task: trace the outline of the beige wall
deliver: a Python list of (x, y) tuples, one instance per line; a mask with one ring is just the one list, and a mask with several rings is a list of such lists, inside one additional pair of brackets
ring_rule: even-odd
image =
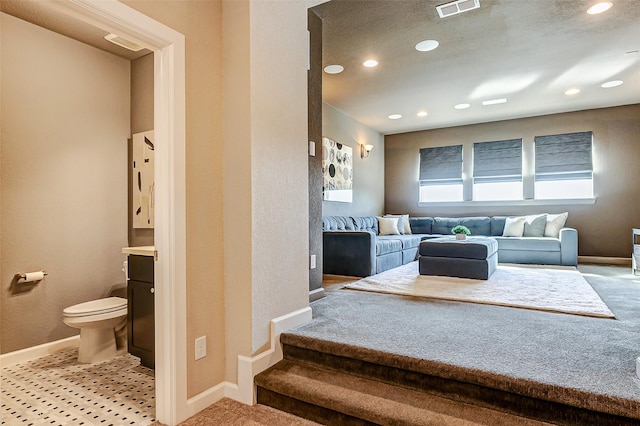
[[(251, 0), (250, 5), (250, 35), (251, 133), (252, 245), (252, 349), (254, 353), (269, 346), (269, 323), (271, 319), (308, 306), (308, 246), (308, 226), (307, 103), (307, 10), (304, 2), (295, 0), (272, 2), (260, 0)], [(228, 230), (249, 224), (233, 223), (234, 217), (229, 217)], [(237, 259), (244, 261), (245, 253), (234, 253)], [(225, 198), (232, 197), (234, 193), (226, 193)], [(233, 164), (228, 164), (229, 171), (233, 170)]]
[(251, 109), (250, 74), (250, 6), (248, 2), (223, 2), (223, 34), (235, 34), (235, 37), (224, 37), (223, 51), (225, 80), (224, 85), (224, 118), (225, 136), (224, 165), (233, 165), (232, 172), (224, 176), (224, 214), (225, 220), (224, 241), (226, 343), (226, 380), (235, 382), (237, 366), (235, 361), (238, 354), (250, 355), (252, 351), (251, 333), (252, 325), (252, 272), (253, 252), (250, 248), (252, 244), (252, 219), (251, 182), (252, 165), (251, 142), (252, 134), (248, 119)]
[[(185, 1), (181, 0), (151, 1), (125, 0), (124, 3), (185, 35), (186, 49), (186, 127), (187, 277), (187, 338), (188, 398), (193, 396), (223, 381), (225, 360), (223, 265), (223, 232), (222, 211), (223, 202), (222, 183), (223, 179), (222, 112), (222, 42), (221, 1)], [(202, 335), (207, 336), (207, 356), (194, 362), (194, 339)]]
[(253, 1), (249, 2), (225, 1), (223, 7), (224, 35), (224, 50), (225, 180), (225, 292), (227, 327), (227, 379), (235, 383), (237, 354), (249, 356), (269, 346), (269, 323), (271, 319), (308, 306), (308, 238), (307, 157), (306, 9), (301, 1), (269, 2)]
[[(356, 216), (385, 214), (384, 205), (385, 189), (384, 185), (385, 167), (385, 143), (382, 135), (350, 117), (328, 104), (323, 103), (323, 136), (327, 137), (352, 148), (354, 157), (353, 166), (354, 181), (353, 186), (353, 203), (323, 201), (322, 216), (339, 215), (351, 215)], [(360, 159), (360, 149), (359, 144), (372, 144), (374, 148), (366, 159)]]
[[(224, 2), (224, 11), (220, 1), (124, 1), (129, 5), (186, 35), (187, 145), (187, 217), (188, 397), (192, 396), (225, 380), (236, 381), (237, 354), (250, 355), (268, 345), (269, 320), (307, 305), (308, 277), (306, 134), (306, 7), (299, 1), (265, 2)], [(193, 362), (193, 340), (202, 334), (207, 336), (209, 354), (201, 360)], [(226, 72), (223, 86), (223, 67)]]
[[(131, 134), (149, 131), (154, 129), (154, 55), (151, 53), (139, 58), (131, 61)], [(154, 229), (132, 228), (133, 217), (129, 212), (128, 216), (129, 230), (129, 247), (154, 245)], [(130, 140), (129, 145), (128, 163), (129, 181), (131, 183), (132, 175), (132, 146)], [(129, 210), (131, 213), (132, 199), (132, 195), (131, 184), (128, 188), (129, 197), (128, 202)]]
[[(386, 178), (385, 182), (386, 210), (399, 213), (405, 212), (415, 216), (515, 215), (543, 212), (569, 212), (567, 225), (579, 230), (579, 256), (592, 256), (631, 257), (631, 228), (640, 225), (640, 198), (638, 194), (640, 176), (640, 104), (627, 106), (584, 111), (473, 125), (386, 136)], [(594, 138), (593, 153), (595, 204), (561, 205), (538, 204), (531, 206), (510, 207), (506, 206), (474, 206), (473, 202), (463, 207), (421, 207), (417, 205), (418, 183), (419, 149), (423, 147), (464, 144), (466, 149), (472, 149), (473, 142), (523, 138), (524, 153), (533, 153), (533, 138), (537, 135), (559, 134), (579, 131), (593, 131)]]
[[(7, 15), (1, 14), (1, 80), (2, 138), (0, 143), (1, 227), (1, 346), (4, 353), (76, 335), (79, 331), (62, 323), (62, 310), (71, 305), (108, 296), (113, 287), (124, 287), (121, 248), (127, 245), (127, 139), (130, 133), (129, 90), (130, 69), (127, 61)], [(37, 285), (12, 287), (13, 274), (44, 269), (50, 274)]]

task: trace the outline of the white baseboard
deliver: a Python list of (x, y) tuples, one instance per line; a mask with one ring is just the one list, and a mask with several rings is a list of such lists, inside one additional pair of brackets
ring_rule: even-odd
[(187, 400), (187, 416), (190, 417), (196, 414), (211, 405), (223, 398), (225, 395), (225, 389), (229, 382), (223, 382)]
[(32, 347), (0, 355), (0, 367), (6, 367), (11, 366), (16, 364), (30, 361), (66, 349), (79, 346), (80, 337), (77, 335), (71, 337), (52, 342), (47, 343)]
[(294, 327), (312, 321), (312, 311), (310, 306), (271, 320), (270, 327), (270, 348), (264, 352), (252, 357), (238, 355), (237, 374), (237, 386), (227, 386), (225, 396), (246, 404), (251, 405), (255, 404), (255, 394), (254, 377), (261, 372), (283, 359), (282, 347), (280, 343), (280, 334)]
[(272, 320), (270, 321), (270, 349), (253, 357), (238, 355), (237, 374), (237, 384), (225, 381), (187, 400), (187, 412), (190, 417), (223, 398), (227, 397), (248, 405), (255, 405), (255, 395), (254, 376), (283, 359), (282, 348), (280, 342), (280, 334), (294, 327), (312, 321), (312, 312), (310, 306)]
[(631, 258), (611, 257), (587, 256), (578, 256), (578, 264), (597, 264), (616, 265), (631, 266)]

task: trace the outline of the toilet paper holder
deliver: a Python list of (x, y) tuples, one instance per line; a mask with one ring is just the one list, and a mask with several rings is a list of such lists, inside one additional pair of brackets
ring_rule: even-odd
[(45, 271), (42, 270), (40, 271), (25, 273), (20, 273), (15, 275), (16, 280), (23, 280), (19, 282), (29, 282), (38, 281), (48, 275), (49, 274)]

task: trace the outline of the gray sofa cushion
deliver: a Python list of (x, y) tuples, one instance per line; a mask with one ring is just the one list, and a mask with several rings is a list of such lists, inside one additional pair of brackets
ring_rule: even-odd
[(546, 237), (495, 237), (498, 243), (499, 250), (511, 250), (534, 251), (560, 251), (561, 245), (559, 239)]
[(475, 235), (490, 236), (490, 226), (491, 222), (489, 217), (470, 217), (456, 218), (434, 217), (434, 221), (432, 227), (432, 234), (451, 235), (451, 229), (458, 225), (466, 226), (471, 231), (471, 235)]
[(394, 235), (395, 236), (376, 236), (376, 255), (378, 256), (390, 253), (402, 251), (402, 242), (398, 239), (394, 237), (399, 237)]
[(402, 265), (402, 258), (403, 260), (402, 252), (395, 252), (379, 256), (376, 259), (376, 273), (380, 273), (385, 271)]
[(411, 229), (413, 234), (431, 234), (432, 230), (433, 218), (431, 217), (410, 217), (409, 220)]
[(353, 220), (347, 216), (323, 216), (322, 221), (323, 231), (352, 231), (356, 230), (354, 226)]
[(397, 239), (401, 241), (403, 250), (407, 250), (406, 249), (418, 247), (422, 239), (422, 235), (412, 235), (411, 234), (407, 235), (393, 236)]
[(503, 234), (506, 220), (506, 216), (493, 216), (490, 220), (490, 236), (502, 236)]
[(362, 217), (350, 217), (353, 222), (356, 230), (365, 231), (369, 231), (373, 232), (377, 235), (379, 233), (378, 226), (378, 218), (375, 216), (366, 216)]

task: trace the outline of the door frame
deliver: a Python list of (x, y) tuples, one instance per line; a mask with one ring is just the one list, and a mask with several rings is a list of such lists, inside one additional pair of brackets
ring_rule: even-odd
[(187, 418), (186, 263), (185, 125), (185, 40), (184, 35), (116, 0), (65, 0), (52, 2), (61, 12), (109, 32), (118, 34), (153, 51), (154, 58), (155, 214), (154, 242), (157, 253), (155, 267), (155, 366), (156, 420), (169, 426), (174, 426)]

